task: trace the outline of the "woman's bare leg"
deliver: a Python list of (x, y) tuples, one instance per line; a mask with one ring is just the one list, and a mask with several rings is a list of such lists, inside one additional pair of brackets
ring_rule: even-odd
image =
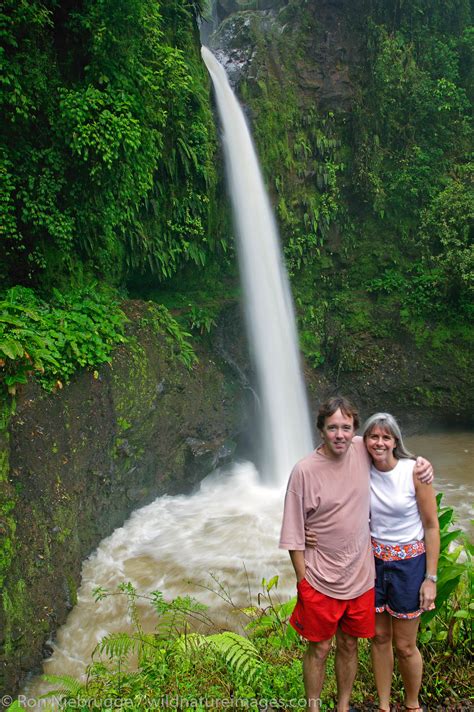
[(393, 672), (392, 624), (391, 616), (387, 613), (376, 613), (375, 630), (375, 635), (371, 642), (371, 649), (372, 663), (377, 691), (379, 700), (379, 708), (385, 710), (390, 710), (390, 696)]
[(416, 640), (420, 619), (419, 617), (414, 619), (393, 619), (392, 623), (393, 637), (401, 675), (404, 683), (405, 691), (405, 703), (407, 707), (417, 708), (419, 704), (418, 696), (421, 685), (423, 666), (421, 655), (416, 645)]

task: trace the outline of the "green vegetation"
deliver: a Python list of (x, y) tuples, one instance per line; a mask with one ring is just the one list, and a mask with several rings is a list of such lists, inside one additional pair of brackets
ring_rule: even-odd
[[(454, 649), (459, 645), (467, 654), (470, 642), (469, 627), (470, 611), (474, 610), (474, 604), (468, 605), (470, 600), (470, 590), (474, 582), (472, 563), (473, 546), (466, 540), (464, 546), (458, 542), (463, 539), (462, 530), (452, 528), (455, 518), (453, 508), (441, 506), (442, 494), (437, 494), (438, 514), (440, 526), (440, 555), (438, 568), (439, 574), (437, 589), (436, 610), (427, 612), (423, 615), (420, 640), (424, 643), (437, 643), (447, 641), (450, 647)], [(467, 558), (466, 562), (459, 559), (463, 552)], [(453, 549), (452, 544), (457, 542), (457, 546)]]
[(139, 323), (140, 327), (148, 327), (152, 329), (154, 333), (164, 335), (165, 341), (170, 350), (171, 354), (176, 356), (188, 369), (197, 363), (197, 357), (188, 339), (191, 335), (183, 330), (164, 305), (157, 305), (149, 302), (146, 314), (140, 318)]
[[(136, 276), (151, 274), (163, 280), (189, 261), (201, 266), (217, 245), (211, 238), (218, 221), (214, 193), (217, 183), (214, 156), (216, 149), (214, 123), (209, 104), (207, 78), (196, 47), (195, 14), (200, 11), (200, 3), (167, 1), (158, 6), (139, 0), (121, 3), (87, 1), (78, 9), (72, 3), (38, 2), (7, 2), (2, 12), (3, 65), (2, 102), (7, 114), (0, 151), (5, 189), (0, 207), (0, 221), (4, 230), (0, 274), (5, 290), (1, 296), (0, 353), (3, 380), (12, 396), (31, 374), (47, 389), (61, 388), (79, 367), (95, 367), (110, 360), (111, 349), (124, 340), (125, 317), (118, 306), (120, 294), (110, 288)], [(164, 309), (160, 315), (165, 332), (180, 340), (181, 332)], [(189, 366), (194, 356), (181, 339), (179, 348)]]
[(3, 370), (1, 379), (7, 387), (10, 394), (14, 395), (18, 386), (27, 382), (28, 375), (36, 374), (38, 380), (48, 390), (63, 387), (63, 381), (67, 383), (75, 371), (81, 367), (91, 367), (110, 361), (112, 349), (118, 344), (125, 342), (124, 329), (126, 318), (114, 299), (93, 287), (62, 293), (54, 289), (49, 303), (41, 300), (32, 289), (18, 286), (8, 290), (0, 304), (0, 353)]
[[(182, 701), (180, 705), (202, 709), (226, 699), (223, 705), (255, 710), (267, 699), (275, 709), (288, 710), (303, 706), (304, 694), (301, 665), (304, 646), (288, 621), (296, 599), (281, 603), (276, 592), (279, 579), (276, 575), (269, 581), (263, 580), (258, 604), (236, 609), (229, 594), (219, 581), (217, 594), (230, 605), (246, 631), (245, 636), (229, 631), (198, 633), (196, 629), (212, 631), (213, 625), (205, 607), (187, 596), (166, 601), (160, 592), (140, 596), (130, 583), (121, 584), (116, 592), (96, 589), (97, 601), (112, 595), (125, 595), (128, 600), (128, 615), (133, 628), (131, 633), (120, 632), (108, 635), (96, 647), (85, 684), (66, 676), (44, 676), (56, 689), (52, 694), (63, 695), (62, 710), (76, 706), (79, 698), (88, 709), (103, 710), (114, 700), (132, 710), (150, 708), (160, 700)], [(471, 618), (474, 605), (470, 603), (469, 588), (474, 583), (469, 546), (466, 551), (467, 559), (459, 561), (461, 546), (452, 552), (448, 545), (461, 534), (452, 528), (453, 512), (451, 508), (441, 508), (439, 513), (442, 537), (442, 551), (439, 567), (439, 585), (436, 611), (424, 613), (420, 642), (425, 663), (422, 699), (431, 706), (460, 704), (469, 694), (468, 668)], [(374, 701), (369, 642), (361, 640), (359, 673), (353, 695), (355, 706), (370, 706)], [(154, 633), (144, 632), (137, 607), (143, 600), (148, 601), (159, 617)], [(323, 710), (334, 709), (335, 685), (333, 659), (329, 659), (326, 685), (323, 692)], [(403, 702), (402, 682), (397, 674), (394, 685), (393, 701)], [(136, 668), (131, 661), (135, 658), (139, 661)]]
[(258, 120), (255, 125), (255, 136), (267, 175), (267, 183), (274, 196), (277, 212), (285, 239), (284, 251), (290, 275), (295, 275), (304, 266), (311, 266), (313, 271), (323, 269), (328, 264), (321, 248), (327, 240), (331, 225), (340, 218), (343, 209), (337, 177), (344, 169), (340, 141), (337, 137), (335, 118), (332, 112), (320, 116), (313, 106), (302, 108), (300, 99), (288, 71), (283, 82), (272, 79), (259, 83), (257, 88), (244, 81), (240, 89), (244, 100), (249, 102), (258, 114)]
[(1, 206), (6, 253), (1, 265), (2, 282), (51, 286), (59, 278), (75, 280), (90, 273), (116, 283), (130, 272), (150, 272), (163, 280), (188, 261), (203, 265), (209, 252), (216, 248), (216, 204), (214, 193), (217, 182), (214, 156), (216, 149), (214, 123), (209, 104), (207, 76), (201, 62), (196, 41), (195, 17), (199, 2), (167, 0), (159, 5), (139, 0), (121, 2), (88, 0), (78, 8), (72, 3), (7, 1), (2, 14), (3, 64), (2, 102), (7, 114), (1, 152), (5, 191)]
[(240, 299), (240, 290), (238, 282), (237, 266), (235, 260), (228, 261), (229, 254), (221, 264), (215, 261), (207, 264), (204, 271), (197, 271), (188, 265), (174, 277), (159, 285), (155, 283), (135, 283), (130, 285), (130, 295), (136, 298), (161, 304), (168, 309), (183, 330), (192, 334), (193, 341), (205, 341), (216, 325), (220, 313), (229, 305), (235, 304)]
[[(238, 90), (251, 112), (254, 135), (279, 220), (299, 318), (302, 351), (313, 367), (324, 367), (331, 379), (366, 368), (365, 341), (382, 354), (385, 341), (406, 341), (422, 349), (426, 369), (434, 368), (442, 356), (462, 373), (470, 370), (473, 258), (471, 239), (474, 204), (472, 185), (472, 16), (468, 0), (417, 0), (413, 3), (360, 0), (345, 10), (343, 19), (357, 38), (358, 51), (348, 42), (344, 58), (327, 41), (317, 8), (301, 0), (281, 4), (274, 24), (251, 9), (241, 15), (242, 41), (254, 47), (252, 76), (242, 79)], [(3, 187), (0, 214), (5, 248), (0, 259), (0, 276), (5, 289), (19, 285), (35, 290), (36, 299), (57, 310), (53, 289), (58, 288), (74, 310), (67, 293), (89, 288), (91, 300), (97, 281), (131, 294), (160, 301), (195, 339), (205, 339), (228, 300), (235, 297), (236, 272), (230, 265), (228, 211), (222, 196), (219, 154), (209, 95), (209, 81), (199, 55), (196, 22), (202, 4), (188, 0), (165, 0), (157, 6), (142, 0), (87, 0), (83, 4), (8, 0), (0, 18), (3, 42), (1, 95), (7, 118), (1, 138), (0, 159)], [(53, 376), (54, 367), (39, 342), (25, 333), (22, 348)], [(30, 369), (27, 361), (6, 376), (12, 391)], [(335, 67), (334, 87), (322, 86), (313, 71)], [(454, 387), (450, 398), (458, 406), (463, 392)], [(324, 58), (315, 55), (315, 47), (324, 48)], [(102, 360), (98, 342), (96, 364)]]
[[(294, 0), (281, 10), (272, 31), (260, 24), (256, 14), (249, 13), (248, 29), (258, 57), (251, 65), (256, 78), (242, 83), (242, 97), (250, 105), (256, 142), (278, 214), (298, 312), (302, 350), (314, 366), (322, 365), (336, 383), (341, 373), (366, 370), (365, 353), (367, 340), (382, 355), (388, 340), (406, 341), (422, 348), (426, 368), (435, 368), (442, 357), (464, 371), (469, 362), (473, 336), (471, 325), (474, 268), (472, 238), (474, 203), (472, 160), (472, 12), (467, 1), (420, 0), (411, 4), (360, 0), (344, 10), (337, 22), (350, 28), (360, 43), (358, 51), (347, 40), (345, 57), (331, 43), (346, 42), (339, 37), (330, 41), (323, 32), (327, 18), (310, 4)], [(316, 52), (319, 71), (336, 70), (342, 76), (326, 89), (315, 72)]]
[[(372, 213), (375, 231), (389, 237), (395, 274), (411, 278), (411, 264), (425, 281), (412, 285), (414, 315), (433, 316), (432, 307), (444, 306), (444, 317), (454, 313), (466, 319), (472, 298), (473, 278), (473, 255), (469, 240), (474, 208), (472, 185), (472, 164), (469, 151), (472, 144), (472, 124), (470, 120), (469, 82), (472, 68), (465, 61), (466, 43), (471, 42), (469, 5), (463, 2), (445, 3), (421, 2), (415, 12), (412, 4), (395, 17), (379, 2), (379, 9), (369, 21), (366, 29), (368, 82), (360, 104), (356, 107), (352, 140), (352, 181), (356, 195)], [(431, 292), (431, 300), (426, 299), (427, 291)]]
[[(0, 95), (6, 118), (0, 139), (0, 171), (2, 178), (0, 213), (3, 248), (0, 260), (1, 299), (0, 346), (1, 377), (12, 396), (30, 374), (49, 390), (67, 383), (76, 369), (109, 361), (112, 348), (123, 340), (125, 318), (117, 304), (124, 295), (123, 284), (141, 280), (164, 281), (189, 264), (198, 269), (220, 257), (225, 263), (227, 246), (222, 227), (225, 210), (216, 195), (218, 185), (216, 133), (209, 98), (209, 80), (198, 51), (196, 18), (203, 8), (198, 0), (166, 0), (158, 5), (141, 0), (70, 2), (25, 0), (19, 3), (8, 0), (0, 13), (2, 83)], [(209, 331), (215, 320), (195, 309), (192, 326), (200, 330)], [(164, 309), (160, 317), (166, 333), (180, 340), (181, 331)], [(192, 364), (192, 350), (181, 341), (178, 348), (188, 366)]]

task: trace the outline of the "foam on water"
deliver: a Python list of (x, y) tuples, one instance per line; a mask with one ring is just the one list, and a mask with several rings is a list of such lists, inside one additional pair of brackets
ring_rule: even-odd
[[(236, 604), (243, 606), (255, 601), (262, 577), (269, 578), (278, 573), (282, 578), (279, 590), (283, 600), (293, 594), (294, 578), (287, 553), (277, 549), (284, 492), (283, 488), (269, 487), (261, 483), (252, 463), (239, 463), (227, 471), (217, 471), (204, 480), (195, 494), (188, 496), (165, 496), (134, 512), (123, 526), (113, 532), (84, 563), (77, 604), (58, 633), (53, 656), (44, 663), (44, 671), (49, 674), (67, 674), (78, 675), (84, 672), (94, 648), (106, 633), (127, 629), (127, 607), (124, 597), (114, 595), (96, 603), (93, 596), (94, 589), (101, 587), (113, 590), (123, 581), (130, 581), (141, 594), (157, 590), (163, 591), (167, 599), (187, 593), (208, 605), (216, 623), (231, 625), (235, 614), (211, 591), (201, 586), (206, 585), (216, 586), (211, 577), (210, 572), (227, 588)], [(145, 604), (139, 607), (146, 629), (153, 631), (157, 619), (150, 606)], [(37, 695), (49, 688), (37, 678), (27, 688), (28, 695)]]

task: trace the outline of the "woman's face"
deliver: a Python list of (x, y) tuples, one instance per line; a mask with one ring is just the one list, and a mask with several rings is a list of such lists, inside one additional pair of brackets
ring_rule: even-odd
[(387, 430), (379, 426), (375, 426), (369, 434), (365, 438), (365, 442), (368, 452), (371, 457), (376, 468), (381, 469), (393, 468), (397, 462), (393, 452), (397, 444), (397, 442), (391, 433)]

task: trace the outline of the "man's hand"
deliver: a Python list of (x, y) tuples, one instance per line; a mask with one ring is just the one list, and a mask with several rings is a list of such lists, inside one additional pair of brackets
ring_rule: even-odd
[(313, 532), (309, 526), (305, 526), (305, 544), (307, 548), (312, 548), (316, 547), (317, 543), (317, 537), (314, 531)]
[(416, 461), (414, 469), (414, 474), (419, 480), (425, 484), (431, 484), (434, 478), (433, 467), (431, 463), (423, 457), (419, 456)]

